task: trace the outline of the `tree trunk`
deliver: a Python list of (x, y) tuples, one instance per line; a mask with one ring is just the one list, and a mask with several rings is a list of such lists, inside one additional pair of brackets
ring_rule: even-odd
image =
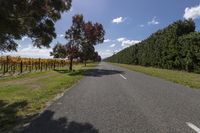
[(69, 70), (72, 71), (73, 59), (70, 59)]
[(86, 68), (86, 66), (87, 61), (86, 60), (84, 62)]

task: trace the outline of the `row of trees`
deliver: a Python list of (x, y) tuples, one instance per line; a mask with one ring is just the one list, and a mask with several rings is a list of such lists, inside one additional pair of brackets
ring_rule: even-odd
[(53, 58), (66, 58), (66, 57), (70, 60), (70, 64), (69, 69), (72, 70), (73, 60), (78, 58), (79, 59), (86, 64), (87, 59), (88, 60), (101, 61), (101, 58), (95, 50), (94, 46), (100, 43), (103, 43), (104, 39), (105, 32), (103, 27), (101, 24), (97, 23), (93, 24), (92, 22), (85, 22), (83, 16), (84, 15), (76, 15), (73, 17), (72, 24), (72, 25), (69, 30), (66, 31), (65, 38), (66, 38), (68, 42), (66, 45), (58, 44), (53, 48), (53, 52), (51, 52), (51, 55), (55, 57)]
[(200, 72), (200, 33), (195, 31), (195, 23), (191, 19), (189, 20), (181, 20), (177, 21), (165, 28), (161, 30), (160, 30), (153, 34), (148, 38), (140, 43), (127, 48), (120, 52), (106, 59), (106, 61), (120, 63), (140, 65), (147, 66), (151, 66), (160, 68), (173, 69), (183, 70), (191, 72)]

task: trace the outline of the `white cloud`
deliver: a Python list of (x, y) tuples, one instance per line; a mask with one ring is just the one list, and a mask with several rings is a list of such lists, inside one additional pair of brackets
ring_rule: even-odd
[(186, 19), (192, 18), (193, 19), (195, 19), (200, 18), (200, 5), (197, 6), (189, 8), (188, 6), (185, 10), (184, 17)]
[(74, 11), (73, 7), (71, 7), (70, 10), (70, 12)]
[(112, 50), (106, 50), (106, 52), (110, 52)]
[(99, 51), (101, 52), (98, 52), (103, 59), (109, 57), (113, 55), (113, 52), (109, 51), (103, 51), (105, 52)]
[(151, 21), (148, 22), (148, 25), (158, 25), (160, 23), (157, 19), (156, 17), (153, 17)]
[(141, 28), (145, 27), (142, 23), (140, 26)]
[(127, 39), (123, 37), (121, 38), (116, 39), (118, 40), (116, 41), (121, 42)]
[(47, 49), (48, 48), (41, 48), (41, 49), (34, 47), (31, 45), (29, 45), (29, 46), (18, 50), (17, 52), (10, 52), (6, 53), (6, 55), (17, 56), (25, 57), (34, 58), (53, 58), (50, 56), (50, 52), (53, 50), (51, 48)]
[(103, 51), (98, 51), (98, 52), (103, 59), (111, 56), (116, 53), (120, 52), (122, 49), (112, 50), (108, 50), (110, 49)]
[(132, 45), (134, 45), (142, 41), (136, 40), (131, 40), (124, 38), (118, 38), (117, 41), (120, 42), (122, 47), (124, 48), (128, 47)]
[(113, 18), (112, 23), (113, 23), (120, 24), (118, 23), (123, 23), (126, 19), (127, 18), (119, 17), (114, 19)]
[(22, 41), (24, 41), (29, 38), (27, 36), (23, 36), (25, 37), (22, 37)]
[(116, 50), (113, 52), (117, 53), (121, 51), (123, 49), (119, 49), (117, 50)]
[(136, 44), (142, 41), (136, 40), (126, 40), (122, 42), (122, 47), (125, 48)]
[(59, 34), (57, 35), (59, 38), (63, 38), (64, 36), (64, 34)]
[(106, 39), (105, 38), (104, 43), (107, 43), (111, 41), (110, 39)]
[(112, 48), (116, 46), (116, 45), (117, 44), (113, 44), (109, 46)]

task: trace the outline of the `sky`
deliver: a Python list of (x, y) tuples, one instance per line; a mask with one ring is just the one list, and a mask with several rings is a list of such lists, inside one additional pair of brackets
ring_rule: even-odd
[[(85, 21), (89, 21), (96, 22), (103, 24), (104, 28), (106, 32), (105, 39), (104, 43), (99, 45), (95, 46), (96, 51), (104, 58), (111, 56), (115, 53), (120, 51), (125, 48), (135, 44), (145, 39), (158, 30), (163, 28), (167, 26), (177, 20), (182, 19), (180, 20), (192, 18), (195, 22), (197, 27), (196, 30), (200, 31), (200, 0), (72, 0), (72, 6), (71, 10), (62, 14), (62, 18), (56, 22), (55, 26), (57, 35), (57, 39), (56, 37), (51, 44), (51, 48), (58, 42), (66, 44), (66, 40), (64, 38), (65, 31), (67, 31), (71, 25), (72, 17), (77, 14), (83, 14)], [(52, 51), (52, 48), (49, 49), (45, 48), (40, 49), (33, 47), (30, 38), (24, 37), (18, 41), (19, 45), (18, 52), (3, 53), (7, 55), (17, 56), (39, 58), (52, 58), (49, 53)]]

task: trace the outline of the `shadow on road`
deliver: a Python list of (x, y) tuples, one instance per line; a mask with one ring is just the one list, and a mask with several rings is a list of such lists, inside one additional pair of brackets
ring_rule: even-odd
[(84, 69), (76, 71), (73, 71), (71, 72), (67, 70), (55, 70), (55, 71), (60, 73), (65, 74), (65, 73), (70, 75), (71, 76), (83, 75), (84, 76), (99, 77), (105, 76), (108, 75), (123, 74), (125, 73), (122, 71), (115, 70), (101, 69), (95, 68), (97, 69)]
[(99, 131), (93, 127), (94, 126), (88, 123), (81, 123), (73, 121), (72, 122), (68, 122), (67, 118), (63, 117), (58, 119), (54, 119), (53, 116), (54, 116), (54, 112), (47, 110), (38, 118), (33, 121), (29, 126), (23, 129), (20, 133), (98, 133)]
[(90, 71), (85, 73), (84, 76), (85, 76), (100, 77), (110, 75), (121, 74), (125, 73), (122, 71), (114, 70), (100, 69), (93, 69)]

